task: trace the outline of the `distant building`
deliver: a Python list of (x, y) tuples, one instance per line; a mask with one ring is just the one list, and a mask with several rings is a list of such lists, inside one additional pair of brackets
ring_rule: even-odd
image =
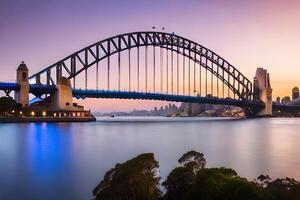
[(294, 87), (292, 90), (292, 100), (294, 100), (298, 98), (299, 98), (299, 88), (298, 87)]
[(292, 99), (288, 96), (286, 96), (282, 98), (281, 102), (282, 104), (286, 104), (290, 102), (291, 100)]
[(277, 97), (276, 99), (276, 103), (280, 103), (280, 99), (281, 101), (280, 97)]

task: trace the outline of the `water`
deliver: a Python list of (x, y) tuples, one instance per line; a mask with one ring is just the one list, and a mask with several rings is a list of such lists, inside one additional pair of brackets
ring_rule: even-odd
[(93, 189), (102, 178), (105, 172), (118, 162), (122, 162), (144, 152), (154, 152), (157, 159), (160, 163), (160, 175), (164, 178), (177, 164), (177, 160), (184, 152), (193, 149), (204, 153), (209, 167), (218, 167), (223, 166), (235, 168), (240, 175), (252, 179), (263, 173), (276, 177), (290, 176), (300, 180), (300, 119), (260, 119), (240, 120), (230, 119), (224, 120), (196, 118), (162, 118), (158, 117), (146, 118), (139, 117), (123, 118), (102, 118), (92, 123), (41, 123), (19, 124), (0, 124), (0, 200), (22, 199), (35, 200), (45, 199), (50, 200), (70, 199), (75, 200), (91, 199)]

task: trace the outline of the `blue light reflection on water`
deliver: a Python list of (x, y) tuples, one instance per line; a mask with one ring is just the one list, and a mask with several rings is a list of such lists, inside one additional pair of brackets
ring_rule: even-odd
[(94, 187), (102, 178), (104, 173), (118, 162), (122, 162), (140, 153), (147, 152), (154, 152), (157, 159), (160, 163), (160, 175), (164, 177), (177, 165), (176, 161), (181, 154), (191, 149), (203, 152), (210, 167), (224, 166), (236, 169), (240, 175), (253, 179), (261, 173), (266, 173), (274, 177), (291, 176), (300, 180), (300, 153), (299, 149), (300, 139), (300, 119), (268, 119), (246, 120), (223, 120), (152, 118), (117, 118), (111, 119), (106, 119), (93, 123), (42, 123), (20, 124), (0, 124), (0, 200), (21, 199), (28, 199), (32, 200), (39, 199), (90, 199)]
[[(1, 188), (5, 188), (4, 193), (6, 193), (5, 199), (9, 198), (14, 199), (21, 199), (25, 196), (29, 197), (32, 199), (56, 199), (61, 196), (66, 196), (65, 191), (69, 190), (70, 186), (64, 184), (64, 179), (59, 179), (67, 176), (72, 179), (72, 158), (69, 147), (71, 141), (68, 135), (71, 131), (70, 126), (62, 124), (33, 123), (29, 124), (25, 124), (15, 125), (11, 124), (3, 128), (3, 124), (0, 129), (1, 135), (1, 145), (7, 145), (1, 152), (1, 163), (9, 164), (11, 167), (1, 167), (1, 177), (7, 177), (3, 187), (2, 185), (3, 181), (0, 180)], [(3, 158), (2, 155), (9, 155)], [(12, 194), (16, 195), (13, 197), (10, 195)], [(6, 175), (10, 173), (10, 177)], [(12, 152), (7, 152), (8, 150)]]

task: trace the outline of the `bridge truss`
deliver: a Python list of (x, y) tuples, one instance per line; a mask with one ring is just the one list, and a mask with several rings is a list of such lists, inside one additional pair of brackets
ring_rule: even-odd
[(253, 100), (253, 93), (252, 82), (247, 79), (242, 73), (219, 55), (197, 43), (177, 35), (161, 32), (134, 32), (119, 35), (103, 40), (78, 51), (35, 74), (30, 77), (31, 82), (37, 84), (55, 85), (58, 79), (63, 76), (67, 77), (71, 80), (74, 91), (77, 91), (77, 97), (84, 97), (84, 93), (81, 91), (82, 96), (79, 95), (78, 85), (83, 81), (82, 87), (84, 91), (93, 91), (93, 97), (97, 97), (97, 91), (118, 92), (132, 92), (150, 94), (172, 95), (180, 97), (185, 96), (196, 96), (225, 99), (227, 98), (240, 101), (245, 101), (249, 102)]

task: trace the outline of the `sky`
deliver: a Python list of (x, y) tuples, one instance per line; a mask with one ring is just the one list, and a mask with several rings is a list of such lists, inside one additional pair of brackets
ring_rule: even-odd
[[(91, 44), (117, 34), (136, 31), (151, 30), (153, 26), (164, 27), (166, 32), (176, 32), (176, 34), (192, 40), (212, 50), (220, 55), (241, 71), (245, 76), (252, 80), (257, 67), (264, 67), (269, 71), (271, 78), (271, 84), (273, 88), (273, 97), (291, 95), (291, 89), (295, 86), (300, 86), (300, 28), (299, 24), (300, 16), (300, 1), (294, 0), (255, 0), (249, 1), (229, 0), (120, 0), (5, 0), (0, 0), (0, 81), (15, 81), (15, 71), (20, 62), (24, 60), (32, 73), (36, 72), (75, 52)], [(167, 102), (100, 99), (90, 99), (79, 102), (94, 111), (123, 111), (137, 109), (150, 108), (154, 106), (165, 105)]]

